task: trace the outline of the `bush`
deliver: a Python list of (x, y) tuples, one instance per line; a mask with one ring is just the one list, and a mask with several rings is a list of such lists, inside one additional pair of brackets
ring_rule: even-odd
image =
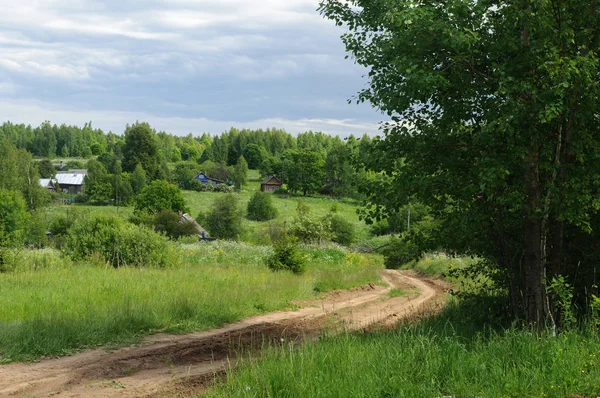
[(319, 219), (311, 215), (310, 207), (302, 201), (298, 201), (297, 216), (293, 219), (291, 224), (290, 233), (301, 241), (307, 243), (319, 243), (332, 237), (330, 221), (328, 217), (324, 219)]
[(80, 222), (71, 228), (65, 253), (75, 260), (87, 259), (91, 256), (99, 256), (102, 260), (116, 268), (124, 266), (134, 266), (139, 267), (143, 266), (164, 267), (174, 261), (174, 253), (169, 245), (168, 240), (145, 226), (136, 226), (130, 223), (126, 223), (115, 217), (105, 216), (97, 216)]
[(237, 240), (243, 231), (242, 224), (243, 215), (238, 205), (238, 198), (233, 194), (228, 194), (221, 197), (216, 198), (213, 204), (212, 210), (205, 216), (201, 217), (202, 222), (206, 223), (206, 227), (212, 236), (219, 239), (224, 239)]
[(340, 215), (335, 214), (330, 217), (330, 225), (333, 236), (332, 240), (337, 243), (347, 246), (351, 245), (355, 239), (355, 234), (354, 225)]
[(248, 203), (247, 208), (247, 218), (251, 220), (258, 221), (266, 221), (271, 220), (277, 217), (277, 211), (273, 205), (271, 195), (267, 193), (258, 191), (253, 195)]
[(153, 214), (167, 209), (175, 212), (182, 211), (186, 211), (184, 199), (180, 189), (176, 186), (162, 180), (156, 180), (144, 188), (142, 190), (136, 199), (135, 206), (135, 211), (138, 212), (144, 211)]
[(382, 252), (384, 256), (384, 264), (387, 269), (399, 269), (404, 265), (414, 260), (418, 260), (422, 255), (422, 251), (416, 243), (409, 239), (392, 237), (389, 246), (385, 247)]
[(181, 222), (179, 215), (170, 210), (163, 210), (154, 216), (153, 225), (156, 232), (163, 233), (170, 238), (175, 240), (185, 236), (197, 235), (198, 233), (194, 224), (190, 222)]
[(297, 241), (294, 237), (284, 234), (281, 238), (274, 246), (274, 253), (267, 258), (267, 264), (270, 269), (274, 271), (290, 271), (296, 274), (301, 274), (305, 272), (305, 260), (299, 252), (298, 249)]

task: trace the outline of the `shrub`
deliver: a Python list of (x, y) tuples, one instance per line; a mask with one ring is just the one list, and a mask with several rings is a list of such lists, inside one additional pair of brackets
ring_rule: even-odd
[(248, 203), (247, 208), (247, 218), (251, 220), (258, 221), (266, 221), (271, 220), (277, 217), (277, 211), (273, 205), (271, 195), (267, 193), (258, 191), (253, 195)]
[(303, 242), (308, 243), (318, 242), (319, 243), (332, 237), (330, 221), (329, 218), (319, 219), (311, 215), (310, 207), (302, 201), (298, 201), (297, 216), (292, 221), (290, 229), (291, 234)]
[(384, 264), (387, 269), (398, 269), (411, 261), (419, 259), (422, 255), (422, 251), (416, 243), (409, 239), (392, 237), (390, 240), (389, 246), (385, 247), (382, 252), (384, 256)]
[(176, 212), (181, 210), (186, 211), (184, 199), (180, 189), (176, 186), (162, 180), (156, 180), (144, 188), (137, 197), (135, 203), (135, 212), (145, 211), (153, 214), (166, 209)]
[(198, 233), (194, 224), (190, 222), (181, 222), (179, 215), (170, 210), (163, 210), (154, 216), (153, 224), (155, 231), (163, 233), (170, 238), (175, 240), (185, 236), (197, 235)]
[(332, 240), (337, 243), (348, 246), (354, 242), (355, 238), (355, 234), (354, 225), (340, 215), (335, 214), (330, 217), (330, 225), (333, 236)]
[(274, 245), (274, 253), (267, 258), (267, 264), (270, 269), (274, 271), (290, 271), (296, 274), (301, 274), (305, 272), (305, 263), (304, 259), (298, 250), (298, 246), (296, 238), (284, 233), (280, 240)]
[(105, 216), (98, 216), (81, 221), (71, 228), (65, 252), (75, 260), (87, 259), (91, 256), (99, 256), (102, 260), (116, 268), (124, 266), (145, 266), (164, 267), (174, 260), (174, 253), (168, 244), (168, 240), (145, 226), (136, 226), (130, 223), (126, 223), (115, 217)]
[(242, 224), (242, 212), (238, 205), (238, 198), (233, 194), (228, 194), (221, 197), (216, 198), (214, 202), (211, 210), (207, 215), (202, 217), (202, 222), (206, 222), (206, 227), (212, 236), (216, 238), (223, 239), (237, 240), (243, 231)]

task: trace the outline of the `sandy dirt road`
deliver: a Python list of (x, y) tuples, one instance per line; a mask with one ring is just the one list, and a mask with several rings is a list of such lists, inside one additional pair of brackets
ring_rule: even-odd
[[(298, 311), (276, 312), (250, 318), (213, 330), (185, 335), (156, 335), (147, 338), (139, 345), (110, 352), (99, 349), (57, 359), (47, 359), (33, 364), (11, 364), (0, 366), (0, 397), (161, 397), (174, 396), (178, 392), (193, 391), (211, 384), (215, 376), (234, 366), (240, 355), (257, 355), (265, 344), (293, 344), (319, 336), (324, 331), (354, 330), (380, 325), (395, 324), (398, 320), (418, 314), (437, 306), (443, 301), (445, 294), (444, 286), (441, 282), (421, 277), (411, 272), (387, 270), (381, 273), (382, 278), (390, 287), (370, 285), (348, 291), (333, 292), (320, 301), (301, 303), (304, 307)], [(402, 288), (410, 293), (401, 297), (390, 298), (388, 294), (392, 288)]]

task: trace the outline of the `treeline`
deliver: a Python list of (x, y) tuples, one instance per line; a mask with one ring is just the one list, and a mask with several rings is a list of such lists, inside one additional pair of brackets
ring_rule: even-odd
[[(353, 164), (366, 154), (371, 141), (367, 135), (359, 139), (352, 136), (345, 140), (318, 132), (311, 131), (294, 136), (280, 129), (253, 130), (233, 128), (217, 136), (206, 134), (194, 137), (190, 134), (184, 137), (171, 135), (165, 132), (157, 132), (146, 123), (127, 125), (123, 136), (93, 128), (90, 122), (81, 127), (63, 125), (57, 126), (46, 122), (37, 127), (7, 122), (0, 126), (0, 140), (11, 143), (17, 150), (24, 150), (39, 158), (58, 158), (77, 157), (86, 159), (96, 157), (103, 167), (92, 164), (92, 181), (95, 173), (107, 181), (108, 176), (123, 173), (133, 174), (139, 164), (149, 182), (158, 179), (171, 181), (186, 189), (194, 189), (190, 181), (198, 171), (204, 171), (212, 177), (224, 181), (236, 182), (235, 165), (245, 161), (250, 169), (258, 169), (263, 177), (274, 175), (286, 183), (290, 192), (303, 194), (322, 193), (346, 197), (355, 197), (359, 196), (356, 182), (365, 179)], [(105, 194), (95, 196), (108, 197), (108, 183), (104, 181), (102, 190)], [(117, 183), (113, 177), (112, 183), (118, 191)], [(129, 192), (128, 187), (123, 186), (123, 193)], [(49, 177), (46, 170), (42, 176)]]

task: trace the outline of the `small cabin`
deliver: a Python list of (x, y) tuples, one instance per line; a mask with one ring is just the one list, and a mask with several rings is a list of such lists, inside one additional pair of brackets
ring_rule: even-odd
[(274, 176), (271, 176), (261, 183), (261, 191), (264, 192), (269, 192), (271, 193), (276, 191), (281, 188), (282, 188), (283, 184), (278, 178)]
[(224, 184), (224, 182), (213, 178), (208, 177), (204, 172), (200, 172), (195, 178), (195, 180), (197, 180), (204, 184), (211, 184), (213, 185)]

